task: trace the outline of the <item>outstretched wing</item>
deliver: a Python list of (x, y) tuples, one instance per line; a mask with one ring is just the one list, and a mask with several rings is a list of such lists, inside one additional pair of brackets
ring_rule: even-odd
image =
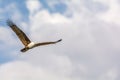
[(35, 44), (35, 47), (40, 46), (52, 44), (55, 44), (63, 40), (61, 39), (53, 42), (47, 42), (39, 43)]
[(7, 20), (8, 27), (9, 25), (10, 27), (16, 34), (23, 44), (26, 46), (31, 42), (29, 39), (22, 30), (17, 27), (18, 26), (14, 24), (11, 20)]

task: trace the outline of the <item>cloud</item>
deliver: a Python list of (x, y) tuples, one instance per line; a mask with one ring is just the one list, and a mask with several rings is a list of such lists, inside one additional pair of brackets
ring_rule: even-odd
[[(109, 79), (113, 80), (120, 79), (119, 74), (119, 68), (120, 64), (119, 63), (119, 59), (120, 55), (119, 54), (120, 50), (119, 49), (120, 45), (119, 40), (120, 42), (120, 36), (119, 38), (120, 31), (119, 24), (109, 22), (104, 19), (102, 19), (97, 15), (104, 14), (104, 11), (97, 12), (97, 13), (93, 11), (94, 7), (89, 7), (88, 9), (87, 1), (80, 0), (66, 0), (65, 2), (61, 0), (61, 1), (56, 0), (55, 4), (62, 2), (67, 5), (67, 9), (65, 14), (55, 13), (50, 13), (49, 10), (45, 9), (40, 9), (41, 3), (35, 1), (35, 4), (39, 4), (33, 8), (30, 7), (32, 6), (28, 6), (29, 1), (26, 2), (26, 5), (29, 11), (30, 11), (29, 16), (29, 21), (25, 25), (29, 26), (29, 29), (24, 31), (30, 33), (29, 37), (35, 42), (50, 41), (56, 40), (62, 37), (63, 41), (62, 42), (55, 45), (43, 46), (36, 48), (33, 49), (29, 51), (25, 54), (21, 54), (19, 57), (19, 61), (13, 62), (8, 63), (1, 65), (0, 74), (3, 74), (0, 78), (4, 80), (8, 78), (12, 80), (17, 79), (31, 79), (56, 80), (104, 80)], [(93, 0), (89, 3), (89, 6), (95, 5), (97, 1)], [(103, 5), (109, 6), (104, 2), (99, 2)], [(69, 15), (70, 14), (72, 15), (69, 17), (65, 15)], [(7, 73), (8, 77), (4, 77)], [(105, 14), (106, 12), (108, 10), (105, 10)], [(51, 5), (52, 7), (52, 3), (51, 1)]]
[(106, 21), (107, 22), (111, 22), (117, 24), (119, 24), (119, 12), (120, 14), (119, 8), (120, 8), (118, 0), (113, 0), (107, 1), (109, 0), (100, 0), (98, 1), (94, 0), (94, 1), (104, 4), (102, 5), (106, 5), (108, 8), (106, 11), (99, 14), (96, 16), (102, 20)]
[(39, 11), (42, 7), (41, 2), (40, 4), (39, 0), (34, 0), (36, 1), (31, 0), (27, 0), (26, 4), (28, 9), (30, 12), (31, 13), (33, 14), (34, 13), (37, 11)]
[(0, 7), (0, 14), (1, 12), (0, 18), (2, 22), (3, 22), (8, 19), (11, 19), (16, 21), (20, 21), (22, 19), (22, 15), (20, 11), (18, 9), (18, 5), (17, 7), (16, 3), (12, 3), (8, 4), (9, 5), (2, 7), (4, 8)]
[[(0, 37), (1, 35), (0, 41), (4, 43), (4, 44), (8, 46), (12, 45), (16, 45), (17, 44), (13, 42), (15, 42), (15, 38), (10, 36), (12, 36), (12, 33), (11, 32), (8, 28), (0, 27)], [(3, 35), (4, 35), (4, 36), (3, 37)], [(8, 40), (9, 40), (9, 41), (8, 42)], [(1, 44), (1, 46), (2, 46), (2, 45)]]
[(101, 76), (100, 80), (117, 80), (118, 72), (116, 68), (113, 68), (111, 69), (106, 72)]
[(0, 66), (0, 78), (3, 80), (9, 79), (10, 80), (17, 80), (15, 79), (22, 80), (20, 79), (24, 80), (28, 79), (32, 80), (36, 79), (37, 80), (43, 79), (41, 80), (49, 80), (47, 79), (52, 80), (62, 80), (60, 79), (65, 80), (70, 80), (72, 79), (61, 77), (61, 78), (57, 75), (48, 71), (41, 67), (37, 67), (26, 62), (20, 61), (16, 61), (14, 62), (5, 64)]
[[(58, 47), (58, 49), (51, 47), (53, 51), (52, 52), (50, 48), (49, 51), (44, 51), (43, 47), (42, 49), (43, 53), (47, 53), (44, 56), (45, 60), (42, 57), (40, 61), (42, 60), (46, 61), (51, 61), (51, 62), (47, 62), (51, 64), (52, 64), (52, 62), (57, 61), (57, 58), (52, 61), (50, 58), (45, 58), (47, 54), (53, 55), (51, 56), (57, 55), (56, 57), (61, 55), (63, 56), (67, 56), (70, 61), (71, 65), (72, 64), (70, 68), (67, 72), (68, 72), (70, 78), (75, 80), (79, 79), (88, 80), (95, 80), (99, 79), (100, 75), (102, 75), (104, 71), (105, 70), (109, 67), (112, 67), (116, 65), (119, 66), (119, 64), (117, 65), (116, 63), (118, 59), (118, 57), (117, 56), (115, 60), (115, 56), (113, 57), (112, 55), (120, 56), (119, 55), (119, 43), (120, 37), (117, 36), (118, 33), (119, 35), (119, 26), (116, 24), (107, 23), (103, 21), (99, 18), (91, 14), (92, 12), (88, 11), (86, 6), (84, 4), (80, 5), (78, 2), (80, 1), (66, 1), (65, 4), (67, 4), (68, 8), (68, 12), (72, 13), (72, 15), (71, 17), (67, 17), (61, 14), (55, 13), (52, 14), (50, 13), (46, 10), (42, 10), (38, 12), (30, 17), (30, 21), (34, 23), (32, 23), (31, 31), (34, 37), (35, 36), (36, 40), (41, 40), (41, 38), (45, 40), (51, 38), (52, 36), (49, 36), (55, 33), (61, 33), (59, 34), (54, 36), (56, 40), (55, 36), (58, 36), (57, 38), (61, 37), (63, 38), (63, 42), (59, 44), (55, 47)], [(31, 61), (32, 60), (35, 62), (39, 61), (40, 56), (38, 59), (36, 56), (35, 57), (36, 59), (27, 57), (27, 59)], [(40, 34), (42, 37), (39, 38), (35, 35)], [(58, 72), (65, 69), (59, 69), (57, 68)], [(34, 55), (37, 55), (39, 52), (38, 50), (36, 54), (34, 51)], [(36, 64), (41, 64), (42, 62), (38, 63)], [(49, 68), (47, 69), (53, 69), (51, 68), (47, 67)], [(66, 64), (67, 64), (67, 62), (63, 63)], [(56, 64), (59, 62), (55, 62)], [(65, 74), (65, 76), (69, 76), (67, 75)], [(83, 3), (85, 3), (84, 0)], [(72, 9), (72, 10), (70, 9), (71, 7)], [(84, 68), (82, 66), (83, 64)], [(70, 77), (71, 75), (72, 77), (72, 78)], [(40, 53), (39, 56), (41, 55)], [(71, 72), (72, 69), (72, 74)], [(115, 73), (118, 74), (120, 73)]]

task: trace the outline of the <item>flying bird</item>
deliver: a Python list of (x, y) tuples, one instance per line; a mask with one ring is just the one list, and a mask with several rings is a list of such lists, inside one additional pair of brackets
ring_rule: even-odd
[(49, 42), (35, 43), (30, 41), (30, 40), (26, 35), (21, 29), (17, 27), (17, 25), (10, 20), (7, 20), (7, 25), (15, 32), (17, 36), (23, 44), (25, 46), (22, 50), (21, 48), (21, 52), (25, 52), (29, 50), (30, 49), (34, 48), (35, 47), (47, 45), (51, 44), (55, 44), (61, 41), (62, 41), (62, 39), (56, 40), (58, 41)]

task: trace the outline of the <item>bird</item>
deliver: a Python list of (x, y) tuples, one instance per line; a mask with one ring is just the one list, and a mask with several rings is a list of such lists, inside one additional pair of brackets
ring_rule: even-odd
[(19, 51), (24, 52), (25, 52), (29, 50), (30, 49), (40, 46), (48, 45), (51, 44), (55, 44), (61, 41), (62, 41), (62, 39), (56, 40), (58, 41), (54, 41), (46, 42), (36, 43), (30, 40), (23, 31), (19, 28), (18, 27), (13, 21), (9, 20), (7, 20), (7, 24), (15, 33), (22, 43), (23, 43), (24, 47), (24, 48)]

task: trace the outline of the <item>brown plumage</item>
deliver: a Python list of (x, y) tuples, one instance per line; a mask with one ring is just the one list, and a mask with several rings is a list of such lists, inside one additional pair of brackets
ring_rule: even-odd
[(11, 20), (7, 20), (8, 27), (9, 25), (10, 27), (16, 34), (23, 44), (24, 44), (25, 48), (21, 49), (21, 52), (26, 52), (26, 51), (35, 47), (40, 46), (52, 44), (58, 43), (59, 42), (63, 40), (61, 39), (56, 41), (50, 42), (49, 42), (35, 43), (30, 41), (30, 40), (22, 30), (18, 28), (16, 24), (14, 24)]

